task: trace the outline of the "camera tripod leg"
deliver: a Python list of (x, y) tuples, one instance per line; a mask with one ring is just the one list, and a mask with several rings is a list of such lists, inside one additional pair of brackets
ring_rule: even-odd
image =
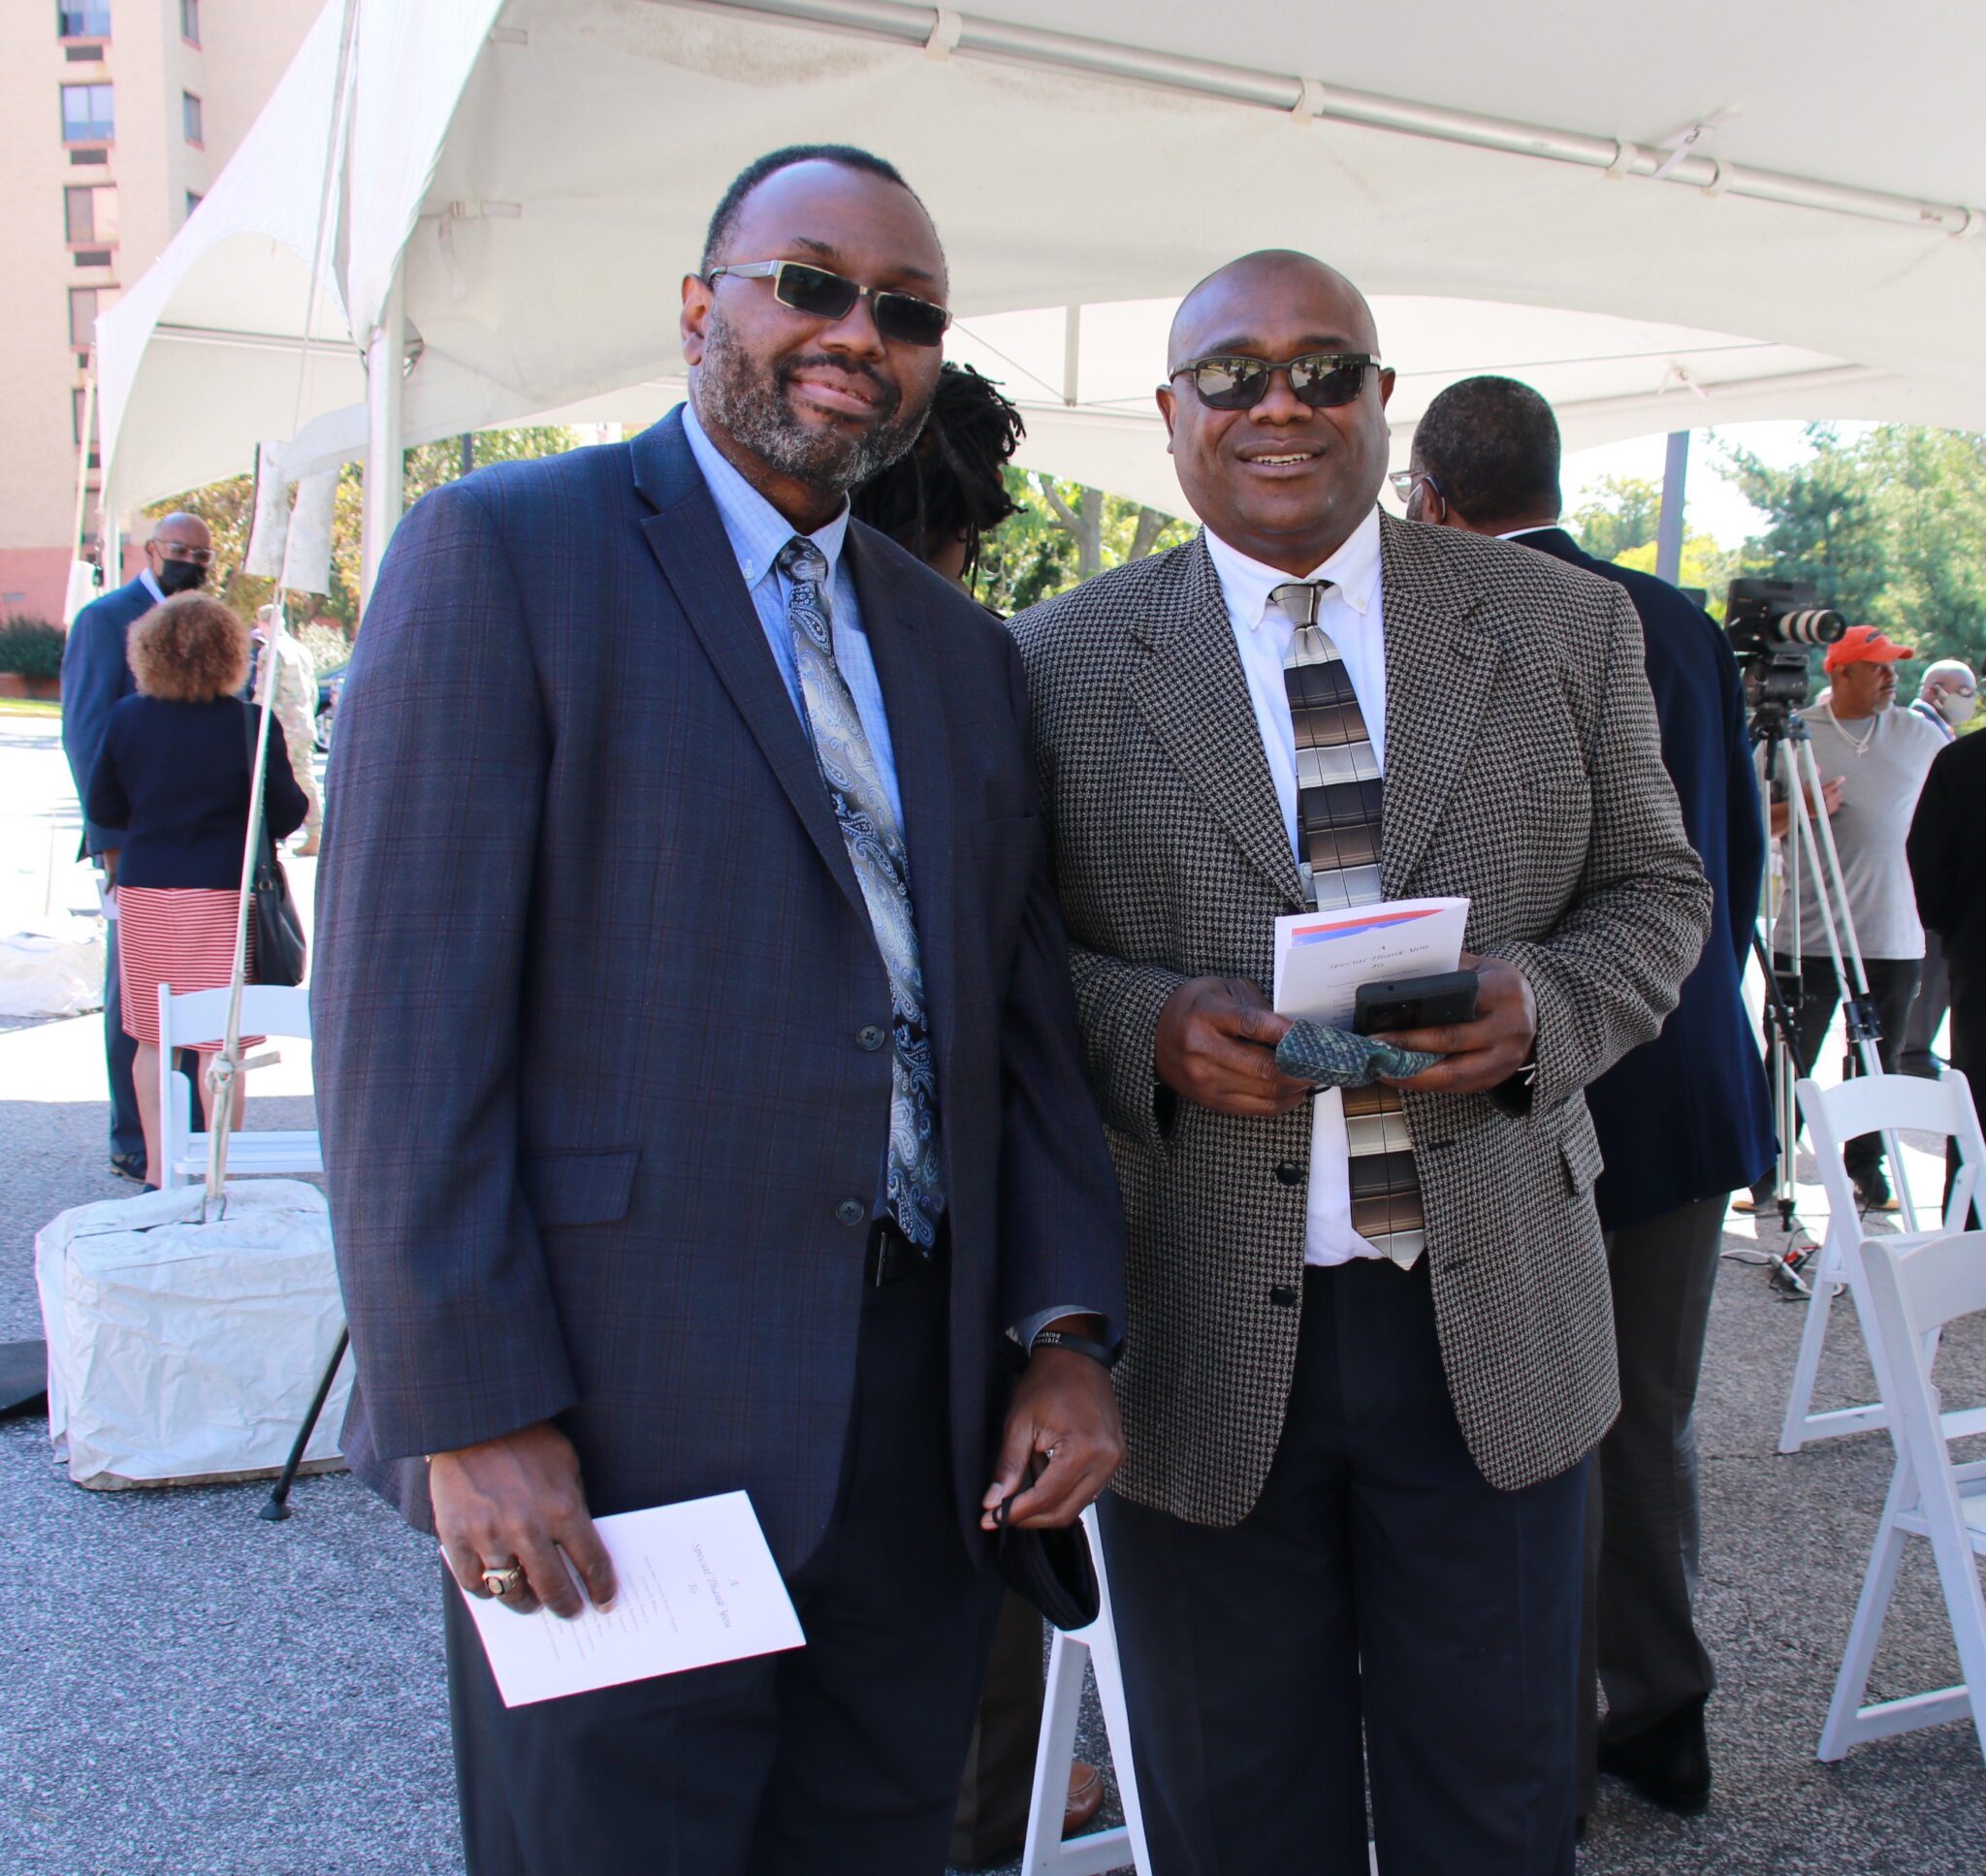
[(281, 1472), (258, 1515), (266, 1521), (284, 1521), (291, 1515), (287, 1501), (307, 1447), (348, 1348), (349, 1326), (341, 1328), (334, 1349)]

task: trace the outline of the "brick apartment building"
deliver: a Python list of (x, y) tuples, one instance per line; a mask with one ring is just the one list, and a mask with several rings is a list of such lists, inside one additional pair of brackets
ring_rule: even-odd
[[(59, 621), (70, 562), (88, 351), (94, 319), (150, 264), (197, 206), (276, 85), (324, 0), (7, 0), (0, 8), (0, 175), (7, 177), (7, 204), (0, 215), (0, 619), (18, 613)], [(93, 492), (85, 526), (97, 526)]]

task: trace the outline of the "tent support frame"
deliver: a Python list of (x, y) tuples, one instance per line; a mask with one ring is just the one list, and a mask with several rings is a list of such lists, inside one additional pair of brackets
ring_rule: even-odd
[(991, 57), (1086, 76), (1113, 79), (1318, 118), (1585, 167), (1620, 179), (1641, 178), (1905, 225), (1956, 237), (1986, 231), (1986, 211), (1734, 164), (1622, 140), (1532, 125), (1335, 86), (1311, 79), (1228, 65), (894, 0), (665, 0), (725, 14), (744, 14), (889, 40), (923, 51), (943, 23), (952, 55)]

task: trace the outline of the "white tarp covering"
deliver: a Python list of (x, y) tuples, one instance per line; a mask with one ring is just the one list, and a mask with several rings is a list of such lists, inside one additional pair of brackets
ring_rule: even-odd
[(68, 1017), (102, 1007), (107, 942), (102, 919), (58, 913), (33, 922), (0, 939), (0, 1017)]
[[(195, 1186), (64, 1211), (36, 1235), (36, 1273), (48, 1345), (49, 1434), (74, 1481), (96, 1488), (204, 1482), (276, 1471), (286, 1457), (343, 1323), (326, 1200), (318, 1189), (294, 1180), (236, 1181), (203, 1224), (204, 1189)], [(306, 1465), (335, 1461), (351, 1381), (345, 1363), (304, 1455)]]
[[(898, 160), (930, 205), (951, 256), (954, 302), (968, 323), (1021, 310), (1169, 300), (1218, 261), (1256, 245), (1296, 244), (1329, 258), (1375, 294), (1615, 315), (1773, 347), (1784, 385), (1714, 397), (1696, 421), (1790, 414), (1893, 416), (1986, 427), (1985, 247), (1986, 123), (1970, 93), (1986, 61), (1986, 9), (1958, 0), (1911, 0), (1880, 19), (1842, 0), (1677, 0), (1662, 9), (1573, 11), (1548, 0), (1491, 8), (1436, 0), (1399, 23), (1316, 0), (1231, 0), (1213, 13), (1187, 0), (988, 0), (958, 15), (882, 0), (762, 0), (761, 8), (641, 0), (333, 0), (284, 84), (199, 213), (101, 326), (106, 457), (125, 503), (241, 469), (258, 436), (290, 433), (303, 275), (324, 169), (343, 7), (356, 6), (355, 108), (339, 200), (336, 282), (319, 328), (350, 322), (307, 385), (293, 470), (364, 449), (359, 343), (378, 320), (404, 241), (407, 441), (523, 418), (677, 374), (677, 288), (724, 179), (780, 142), (852, 139)], [(1078, 405), (1041, 427), (1037, 463), (1136, 493), (1134, 473), (1043, 461), (1048, 436), (1096, 442), (1098, 462), (1152, 446), (1149, 423), (1128, 432), (1078, 385)], [(1568, 357), (1536, 326), (1507, 333), (1485, 365)], [(1434, 364), (1395, 335), (1390, 357), (1416, 375)], [(1637, 419), (1649, 430), (1680, 422), (1668, 397)], [(1208, 66), (1221, 54), (1265, 69)]]

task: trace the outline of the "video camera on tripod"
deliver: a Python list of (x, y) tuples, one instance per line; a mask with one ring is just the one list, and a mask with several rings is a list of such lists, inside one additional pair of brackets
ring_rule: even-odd
[[(1793, 1143), (1799, 1128), (1795, 1101), (1797, 1011), (1801, 999), (1800, 879), (1809, 871), (1817, 890), (1817, 908), (1842, 1008), (1851, 1061), (1866, 1075), (1879, 1072), (1879, 1027), (1849, 908), (1809, 731), (1799, 714), (1811, 698), (1811, 649), (1840, 641), (1848, 627), (1841, 613), (1819, 606), (1816, 588), (1803, 582), (1740, 578), (1729, 585), (1724, 630), (1740, 667), (1768, 797), (1786, 804), (1784, 885), (1794, 904), (1789, 941), (1780, 948), (1791, 970), (1779, 970), (1756, 926), (1751, 940), (1766, 986), (1776, 1112), (1780, 1147), (1774, 1186), (1780, 1225), (1790, 1239), (1786, 1250), (1768, 1252), (1776, 1283), (1800, 1295), (1810, 1292), (1800, 1273), (1808, 1256), (1789, 1244), (1794, 1223)], [(1891, 1165), (1902, 1166), (1896, 1139), (1884, 1133)], [(1902, 1194), (1906, 1227), (1915, 1228), (1906, 1187)]]
[(1737, 579), (1729, 584), (1724, 630), (1741, 666), (1747, 704), (1754, 714), (1754, 735), (1759, 730), (1758, 715), (1769, 712), (1778, 722), (1810, 701), (1811, 684), (1810, 655), (1812, 647), (1833, 644), (1845, 634), (1846, 622), (1840, 613), (1818, 606), (1816, 588), (1804, 583), (1763, 579)]

